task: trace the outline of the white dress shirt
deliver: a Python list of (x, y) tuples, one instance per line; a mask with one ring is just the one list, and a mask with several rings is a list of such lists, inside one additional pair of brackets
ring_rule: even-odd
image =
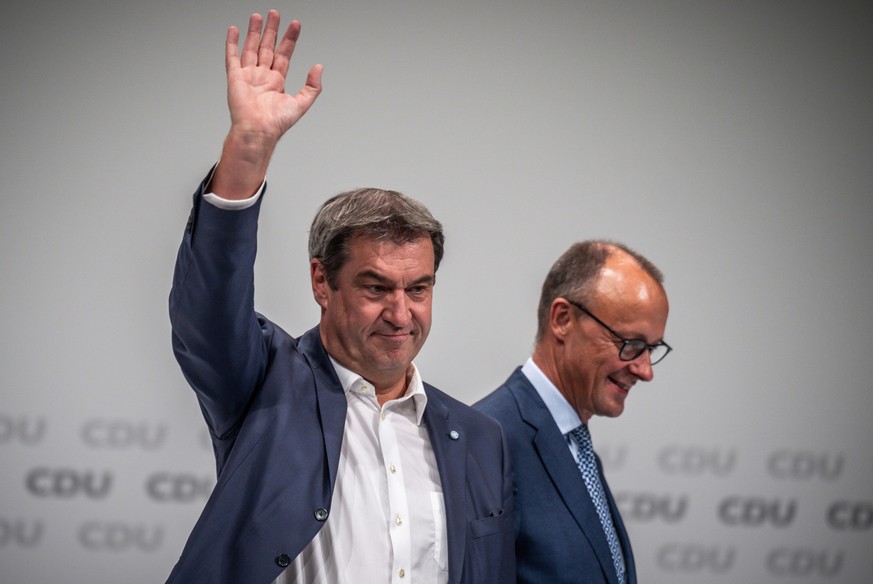
[(427, 400), (418, 370), (413, 364), (413, 375), (404, 397), (379, 405), (371, 383), (331, 359), (347, 397), (348, 407), (336, 481), (329, 517), (317, 535), (275, 582), (279, 584), (335, 584), (340, 583), (445, 584), (448, 580), (447, 549), (443, 497), (438, 469), (426, 428), (421, 422)]

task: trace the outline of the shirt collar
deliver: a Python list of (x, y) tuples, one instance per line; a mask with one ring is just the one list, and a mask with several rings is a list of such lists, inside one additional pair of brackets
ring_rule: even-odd
[[(411, 400), (415, 411), (416, 424), (421, 425), (424, 412), (427, 402), (427, 395), (424, 390), (423, 381), (417, 368), (413, 362), (412, 365), (413, 373), (403, 396), (397, 399), (386, 403), (395, 404)], [(328, 355), (336, 373), (345, 394), (348, 396), (349, 391), (356, 385), (368, 384), (372, 389), (372, 384), (356, 373), (338, 363), (332, 356)]]
[(582, 424), (582, 422), (577, 413), (553, 383), (547, 377), (534, 362), (532, 358), (528, 358), (521, 370), (524, 375), (528, 379), (543, 401), (557, 425), (560, 432), (565, 435)]

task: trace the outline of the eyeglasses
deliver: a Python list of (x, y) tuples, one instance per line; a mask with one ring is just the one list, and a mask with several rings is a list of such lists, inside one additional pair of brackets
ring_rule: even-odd
[(619, 358), (623, 361), (632, 361), (640, 356), (647, 350), (649, 351), (650, 364), (654, 365), (661, 361), (672, 349), (667, 343), (660, 341), (654, 344), (649, 344), (640, 339), (626, 339), (617, 333), (583, 306), (573, 300), (565, 299), (572, 305), (589, 316), (604, 328), (621, 342), (621, 346), (619, 350)]

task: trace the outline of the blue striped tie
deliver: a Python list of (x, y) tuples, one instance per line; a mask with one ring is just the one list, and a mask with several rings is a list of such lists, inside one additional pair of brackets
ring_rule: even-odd
[(624, 560), (620, 546), (597, 468), (591, 437), (587, 425), (583, 424), (569, 433), (577, 444), (577, 463), (589, 493), (596, 509), (609, 546), (619, 583), (624, 584), (626, 580)]

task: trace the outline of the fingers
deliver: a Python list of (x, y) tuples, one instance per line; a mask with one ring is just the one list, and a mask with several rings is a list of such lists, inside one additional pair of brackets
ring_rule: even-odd
[(272, 68), (284, 76), (287, 74), (290, 62), (300, 34), (301, 28), (299, 21), (294, 20), (289, 25), (273, 57)]
[(230, 69), (239, 68), (238, 42), (239, 40), (239, 32), (237, 28), (233, 26), (230, 26), (227, 32), (226, 41), (226, 67), (229, 73)]
[(267, 15), (266, 24), (262, 32), (263, 17), (256, 13), (251, 15), (241, 57), (238, 50), (239, 30), (232, 26), (228, 31), (226, 55), (229, 67), (231, 61), (238, 62), (241, 67), (258, 66), (268, 67), (278, 72), (284, 77), (287, 73), (296, 44), (300, 34), (301, 26), (299, 22), (295, 20), (290, 23), (278, 46), (276, 46), (280, 16), (277, 10), (270, 10)]
[(298, 93), (296, 97), (301, 117), (311, 107), (322, 90), (322, 73), (323, 69), (322, 65), (318, 64), (313, 66), (308, 73), (305, 85)]
[(258, 48), (260, 44), (261, 36), (261, 28), (263, 19), (260, 14), (255, 13), (250, 16), (248, 29), (244, 43), (242, 55), (240, 62), (242, 67), (255, 66), (258, 64)]
[(279, 22), (280, 19), (279, 14), (276, 10), (270, 10), (267, 15), (267, 19), (262, 38), (261, 38), (258, 50), (258, 65), (271, 67), (273, 63), (273, 56), (277, 38)]

